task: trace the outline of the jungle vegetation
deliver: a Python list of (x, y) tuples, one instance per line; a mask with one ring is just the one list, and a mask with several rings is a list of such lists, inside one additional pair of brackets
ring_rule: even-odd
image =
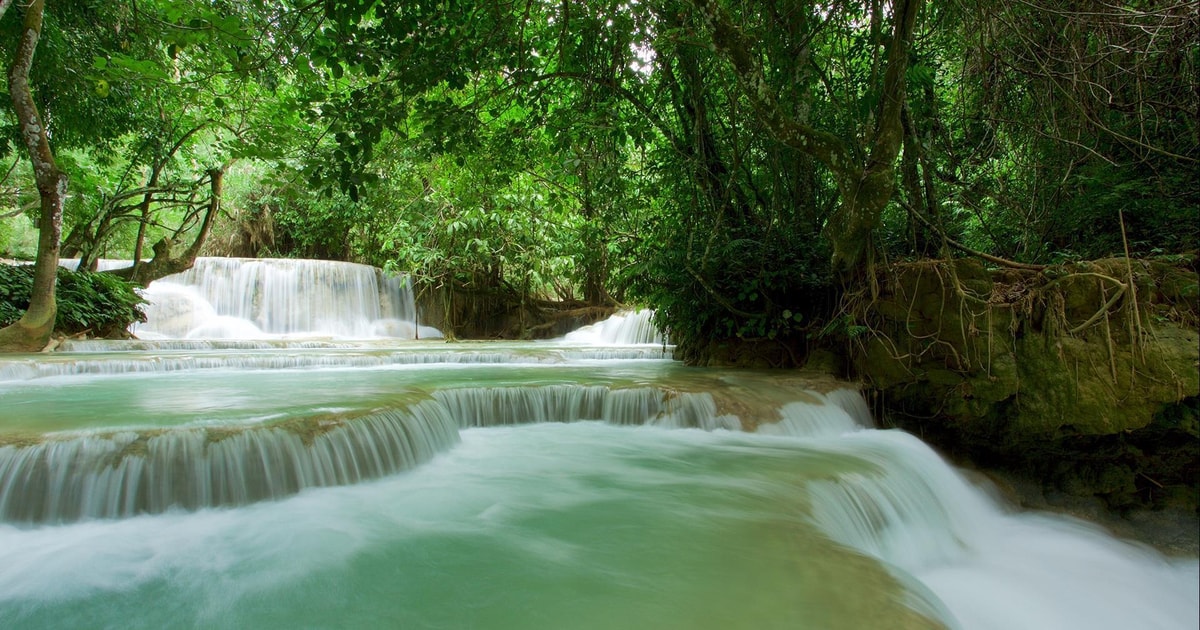
[(134, 260), (122, 275), (140, 284), (187, 267), (197, 254), (347, 259), (412, 273), (422, 284), (524, 301), (650, 305), (678, 343), (718, 338), (800, 340), (851, 325), (832, 316), (840, 291), (873, 285), (877, 269), (897, 261), (970, 252), (1020, 264), (1045, 264), (1128, 253), (1141, 257), (1195, 251), (1200, 241), (1198, 162), (1200, 158), (1200, 16), (1194, 3), (1174, 0), (883, 1), (673, 0), (376, 1), (372, 0), (0, 0), (0, 101), (0, 255), (37, 260), (29, 309), (0, 335), (4, 347), (41, 347), (55, 319), (54, 260), (77, 257), (85, 270), (102, 257)]

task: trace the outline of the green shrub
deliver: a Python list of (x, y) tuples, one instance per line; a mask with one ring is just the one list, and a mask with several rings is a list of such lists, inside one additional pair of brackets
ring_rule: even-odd
[[(121, 336), (132, 323), (146, 321), (140, 305), (146, 302), (134, 291), (134, 286), (110, 274), (73, 271), (59, 267), (57, 277), (57, 303), (56, 332), (69, 335), (85, 332), (97, 337)], [(6, 326), (18, 320), (28, 307), (33, 280), (33, 265), (0, 265), (0, 326)]]

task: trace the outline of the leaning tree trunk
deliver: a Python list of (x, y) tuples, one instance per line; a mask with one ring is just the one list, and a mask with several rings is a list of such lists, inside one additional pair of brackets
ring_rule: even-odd
[(173, 251), (176, 238), (165, 238), (153, 245), (154, 257), (148, 262), (136, 262), (130, 267), (107, 272), (145, 287), (151, 282), (169, 275), (186, 271), (192, 267), (210, 233), (214, 222), (220, 210), (223, 192), (223, 180), (225, 169), (230, 165), (209, 169), (210, 198), (198, 233), (189, 247), (177, 254)]
[[(33, 0), (25, 12), (22, 30), (8, 75), (9, 89), (21, 136), (31, 162), (40, 198), (39, 242), (30, 305), (20, 320), (0, 331), (0, 351), (36, 351), (44, 348), (53, 332), (57, 310), (55, 291), (63, 206), (68, 178), (56, 165), (46, 131), (33, 100), (29, 80), (29, 73), (42, 28), (44, 0)], [(5, 2), (0, 8), (8, 8)]]

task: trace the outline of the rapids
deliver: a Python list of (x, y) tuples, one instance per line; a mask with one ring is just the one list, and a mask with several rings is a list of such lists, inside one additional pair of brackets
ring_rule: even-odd
[(670, 360), (670, 347), (640, 338), (615, 345), (595, 333), (603, 325), (564, 341), (490, 344), (338, 339), (211, 339), (73, 343), (57, 354), (0, 356), (0, 625), (6, 628), (325, 627), (482, 628), (745, 628), (1184, 629), (1200, 627), (1200, 572), (1195, 558), (1172, 560), (1074, 519), (1014, 510), (965, 478), (921, 441), (901, 431), (877, 429), (862, 398), (851, 386), (818, 374), (687, 368)]

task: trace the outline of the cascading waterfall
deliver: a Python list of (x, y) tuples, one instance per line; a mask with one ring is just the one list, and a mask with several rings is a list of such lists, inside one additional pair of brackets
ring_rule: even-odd
[[(286, 354), (250, 352), (244, 345), (233, 351), (222, 351), (222, 345), (197, 344), (182, 347), (172, 354), (173, 348), (161, 348), (160, 344), (173, 345), (169, 342), (149, 342), (149, 347), (157, 348), (156, 354), (131, 357), (92, 357), (111, 344), (90, 342), (74, 342), (89, 349), (83, 354), (59, 354), (49, 357), (0, 359), (0, 382), (70, 376), (176, 372), (212, 369), (270, 370), (343, 367), (365, 368), (393, 366), (441, 364), (559, 364), (581, 361), (671, 359), (671, 353), (658, 348), (575, 349), (544, 345), (515, 352), (493, 347), (475, 350), (432, 346), (399, 348), (373, 348), (356, 345), (306, 347), (307, 344), (263, 345), (262, 349), (289, 350)], [(216, 352), (204, 351), (205, 345)]]
[(0, 361), (0, 618), (11, 627), (116, 626), (359, 626), (529, 628), (685, 627), (1058, 629), (1193, 628), (1200, 624), (1200, 574), (1195, 559), (1172, 561), (1066, 518), (1009, 512), (908, 433), (876, 429), (857, 390), (807, 386), (800, 375), (690, 369), (662, 359), (661, 351), (604, 361), (604, 353), (632, 349), (537, 343), (396, 349), (359, 342), (266, 340), (136, 348), (108, 342), (40, 358), (12, 357)]
[[(415, 467), (456, 444), (458, 428), (595, 420), (620, 425), (654, 425), (666, 428), (741, 429), (737, 416), (718, 414), (711, 393), (671, 392), (649, 387), (614, 389), (605, 386), (555, 385), (551, 386), (438, 389), (431, 399), (400, 409), (371, 413), (360, 417), (312, 419), (276, 425), (118, 432), (56, 437), (24, 444), (0, 445), (0, 522), (65, 522), (83, 519), (126, 517), (141, 513), (159, 513), (174, 508), (195, 509), (228, 505), (240, 505), (288, 496), (306, 488), (351, 484)], [(821, 417), (821, 410), (795, 411), (815, 406), (798, 403), (780, 409), (781, 418), (793, 423), (792, 433), (803, 431), (803, 422)]]
[(0, 446), (0, 522), (64, 522), (84, 519), (126, 517), (142, 513), (160, 513), (172, 508), (192, 509), (249, 503), (288, 496), (306, 488), (350, 484), (413, 468), (458, 442), (457, 423), (437, 404), (420, 403), (402, 411), (386, 411), (340, 422), (313, 423), (299, 428), (185, 429), (144, 433), (133, 431), (50, 440), (28, 446)]
[[(832, 539), (881, 560), (906, 579), (936, 595), (936, 607), (964, 628), (1051, 630), (1062, 628), (1195, 628), (1200, 616), (1195, 607), (1200, 578), (1195, 561), (1169, 563), (1142, 548), (1114, 544), (1100, 530), (1079, 522), (1048, 516), (1007, 513), (942, 461), (928, 446), (908, 434), (893, 431), (856, 434), (831, 448), (871, 464), (871, 473), (809, 483), (814, 521)], [(1002, 592), (1013, 599), (1006, 601), (981, 597), (988, 592)]]
[(578, 329), (567, 334), (563, 340), (568, 342), (603, 345), (655, 344), (661, 346), (668, 342), (652, 320), (655, 312), (651, 309), (639, 309), (632, 311), (621, 311), (604, 320)]
[(740, 430), (742, 426), (735, 416), (718, 414), (711, 395), (704, 392), (668, 392), (654, 388), (611, 389), (603, 386), (563, 385), (559, 386), (450, 389), (436, 391), (435, 396), (460, 423), (462, 427), (485, 427), (502, 425), (593, 420), (622, 425), (650, 424), (670, 428), (687, 428)]
[(275, 337), (400, 338), (430, 338), (442, 336), (436, 329), (418, 325), (411, 287), (407, 278), (389, 276), (371, 266), (335, 261), (200, 257), (191, 269), (152, 282), (145, 291), (148, 321), (134, 326), (133, 333), (144, 339), (258, 339)]

